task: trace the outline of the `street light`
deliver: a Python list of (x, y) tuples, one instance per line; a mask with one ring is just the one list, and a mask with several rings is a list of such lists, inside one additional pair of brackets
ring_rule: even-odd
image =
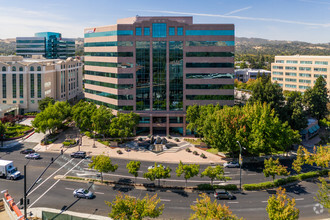
[[(240, 170), (240, 191), (241, 189), (241, 172), (242, 162), (242, 158), (241, 153), (242, 155), (242, 149), (241, 145), (239, 141), (235, 141), (239, 144), (240, 150), (239, 158)], [(246, 148), (243, 147), (244, 151)]]

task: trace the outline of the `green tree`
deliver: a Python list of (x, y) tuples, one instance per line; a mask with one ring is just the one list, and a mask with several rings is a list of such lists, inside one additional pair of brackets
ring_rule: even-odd
[(95, 110), (92, 114), (91, 123), (92, 121), (92, 126), (95, 132), (99, 133), (97, 134), (101, 134), (104, 136), (108, 134), (109, 133), (110, 123), (112, 118), (114, 118), (114, 116), (112, 113), (111, 109), (107, 108), (103, 106), (101, 106)]
[(286, 176), (290, 174), (284, 166), (280, 164), (279, 159), (275, 160), (272, 159), (274, 158), (270, 158), (270, 159), (267, 160), (267, 159), (264, 160), (264, 164), (265, 168), (264, 167), (263, 172), (266, 178), (267, 177), (271, 176), (273, 179), (273, 183), (275, 179), (275, 175), (284, 176)]
[(224, 170), (222, 166), (218, 165), (214, 167), (210, 166), (209, 166), (201, 173), (201, 177), (205, 177), (203, 176), (209, 177), (211, 181), (211, 185), (213, 185), (213, 181), (216, 179), (221, 181), (223, 180), (225, 181), (226, 179), (224, 175)]
[(91, 168), (97, 170), (101, 175), (101, 181), (103, 184), (103, 175), (101, 174), (108, 172), (114, 172), (118, 169), (118, 165), (116, 164), (112, 164), (110, 157), (103, 155), (99, 155), (97, 156), (93, 156), (91, 160), (93, 162), (88, 165), (90, 169)]
[(39, 101), (38, 102), (38, 106), (40, 107), (38, 107), (40, 111), (46, 110), (45, 109), (47, 106), (48, 108), (49, 102), (52, 106), (53, 104), (54, 106), (55, 102), (54, 98), (50, 97), (45, 97), (45, 98)]
[(306, 149), (305, 148), (303, 149), (305, 157), (304, 157), (306, 164), (314, 165), (315, 164), (323, 168), (327, 168), (329, 167), (330, 159), (330, 146), (314, 146), (314, 148), (313, 153), (311, 153)]
[(194, 219), (203, 220), (212, 220), (216, 219), (227, 220), (238, 220), (238, 218), (234, 215), (232, 213), (226, 205), (217, 204), (217, 201), (215, 200), (212, 202), (210, 198), (204, 193), (200, 195), (200, 199), (197, 199), (195, 205), (191, 205), (191, 208), (194, 212), (190, 217), (191, 220), (196, 220)]
[(160, 200), (157, 196), (157, 194), (151, 197), (147, 194), (143, 199), (139, 199), (131, 197), (127, 195), (123, 195), (121, 193), (115, 197), (117, 198), (111, 202), (107, 201), (105, 202), (111, 209), (111, 213), (107, 214), (113, 219), (127, 220), (125, 219), (134, 220), (141, 220), (144, 218), (155, 218), (159, 217), (162, 213), (164, 209), (164, 204), (159, 206)]
[(94, 103), (86, 102), (82, 100), (76, 104), (73, 108), (72, 111), (73, 119), (76, 123), (76, 125), (79, 129), (83, 130), (87, 130), (92, 131), (93, 127), (92, 118), (93, 114), (96, 112), (97, 108), (95, 104)]
[[(318, 183), (319, 190), (317, 192), (316, 197), (314, 197), (315, 200), (321, 204), (326, 208), (327, 208), (329, 213), (330, 213), (330, 184), (327, 183), (326, 179), (320, 177), (319, 179), (321, 183), (320, 184)], [(328, 180), (329, 182), (329, 177)]]
[(313, 117), (317, 118), (318, 120), (322, 119), (328, 114), (327, 103), (329, 103), (328, 91), (327, 91), (325, 79), (321, 76), (319, 77), (318, 77), (313, 87), (306, 90), (303, 97), (303, 100), (307, 109), (308, 113)]
[(283, 112), (285, 112), (284, 116), (282, 118), (288, 122), (292, 129), (301, 131), (302, 129), (306, 128), (308, 124), (307, 115), (304, 109), (303, 103), (302, 96), (301, 92), (295, 91), (291, 91), (286, 93), (286, 104), (284, 108), (283, 107)]
[(300, 174), (302, 167), (305, 163), (304, 154), (303, 147), (301, 146), (300, 145), (297, 151), (297, 155), (296, 158), (293, 162), (292, 166), (295, 171), (299, 174)]
[(134, 174), (135, 180), (136, 183), (136, 178), (138, 175), (138, 171), (140, 170), (141, 162), (139, 161), (130, 161), (126, 166), (127, 170), (128, 168), (128, 173), (132, 174), (133, 176)]
[(152, 169), (148, 169), (148, 172), (144, 173), (144, 178), (149, 179), (151, 181), (158, 180), (158, 184), (160, 187), (160, 179), (164, 179), (169, 178), (172, 176), (170, 175), (171, 169), (169, 167), (165, 167), (161, 164), (159, 164), (155, 163), (153, 168)]
[(284, 188), (279, 187), (277, 190), (276, 196), (272, 195), (268, 200), (268, 204), (266, 209), (270, 220), (297, 220), (299, 217), (299, 211), (300, 210), (295, 207), (296, 203), (294, 198), (291, 199), (287, 197), (286, 193)]
[(193, 177), (198, 175), (199, 173), (199, 167), (201, 166), (194, 164), (188, 164), (184, 165), (180, 160), (180, 162), (177, 168), (176, 169), (177, 176), (180, 177), (183, 173), (186, 182), (185, 183), (186, 188), (187, 186), (187, 180)]
[(132, 112), (127, 114), (123, 113), (119, 113), (118, 112), (117, 117), (113, 118), (111, 122), (109, 132), (111, 136), (116, 137), (120, 137), (121, 139), (129, 137), (134, 135), (134, 131), (136, 128), (139, 122), (139, 115), (135, 113)]

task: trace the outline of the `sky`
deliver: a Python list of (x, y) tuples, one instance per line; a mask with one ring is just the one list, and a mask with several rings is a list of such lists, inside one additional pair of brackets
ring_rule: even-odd
[(163, 1), (155, 0), (41, 0), (0, 0), (0, 39), (34, 36), (34, 33), (49, 31), (62, 33), (62, 38), (83, 37), (84, 28), (116, 24), (117, 19), (137, 16), (193, 16), (194, 23), (235, 23), (235, 36), (240, 37), (253, 37), (274, 40), (301, 41), (316, 43), (330, 43), (330, 0), (167, 0)]

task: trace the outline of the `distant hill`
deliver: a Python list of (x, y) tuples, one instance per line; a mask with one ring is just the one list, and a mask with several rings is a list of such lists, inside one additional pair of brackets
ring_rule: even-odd
[[(305, 42), (297, 41), (286, 41), (270, 40), (258, 38), (254, 38), (236, 37), (236, 46), (235, 50), (237, 57), (244, 55), (268, 55), (272, 56), (279, 55), (294, 55), (298, 54), (303, 55), (330, 55), (330, 43), (318, 44), (314, 44)], [(0, 40), (0, 55), (11, 55), (15, 53), (15, 37), (10, 39), (6, 39)], [(76, 50), (78, 55), (82, 55), (83, 51), (83, 38), (76, 38)]]
[(330, 43), (316, 44), (298, 41), (286, 41), (270, 40), (258, 38), (252, 38), (236, 37), (236, 46), (235, 51), (237, 55), (249, 54), (256, 55), (273, 55), (271, 56), (280, 55), (294, 55), (298, 54), (303, 55), (330, 55)]

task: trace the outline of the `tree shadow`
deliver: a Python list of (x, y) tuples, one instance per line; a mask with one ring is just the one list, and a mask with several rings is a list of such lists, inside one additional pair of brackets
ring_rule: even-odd
[(81, 198), (76, 199), (73, 203), (72, 203), (68, 206), (64, 205), (61, 209), (61, 212), (56, 215), (52, 218), (50, 219), (53, 220), (54, 220), (66, 211), (68, 210), (78, 202)]
[(287, 193), (293, 193), (297, 195), (305, 194), (309, 194), (311, 193), (307, 192), (305, 187), (304, 187), (300, 184), (295, 184), (293, 185), (292, 185), (285, 187)]
[(113, 187), (112, 188), (117, 191), (124, 192), (124, 193), (127, 192), (134, 190), (135, 188), (133, 184), (133, 181), (129, 178), (120, 178), (119, 180), (115, 182)]

